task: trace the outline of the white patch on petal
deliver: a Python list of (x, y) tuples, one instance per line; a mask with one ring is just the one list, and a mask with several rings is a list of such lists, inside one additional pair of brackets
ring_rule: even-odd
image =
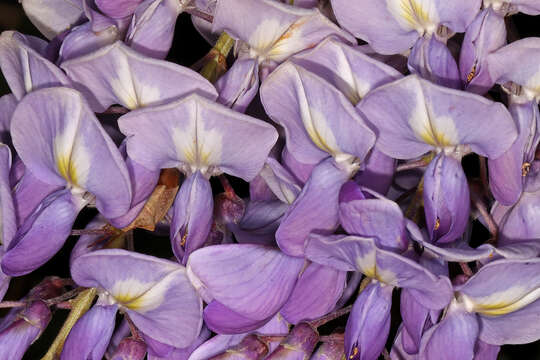
[(82, 139), (77, 140), (77, 136), (79, 128), (79, 120), (81, 108), (79, 104), (75, 114), (69, 114), (77, 121), (66, 121), (63, 128), (53, 140), (53, 149), (56, 168), (58, 172), (66, 181), (69, 187), (74, 192), (79, 192), (83, 190), (87, 181), (90, 169), (91, 159), (90, 152), (85, 145), (85, 143)]
[(376, 251), (373, 245), (372, 249), (363, 256), (356, 259), (357, 267), (362, 273), (368, 277), (375, 279), (377, 271), (376, 266)]
[(123, 56), (115, 57), (115, 67), (118, 78), (109, 80), (114, 93), (122, 105), (131, 110), (136, 109), (157, 101), (160, 99), (160, 92), (158, 87), (153, 86), (139, 82), (136, 78), (132, 76), (131, 71), (127, 57)]
[(110, 293), (118, 303), (125, 307), (135, 311), (141, 312), (141, 310), (148, 311), (157, 308), (163, 302), (164, 298), (165, 292), (161, 291), (154, 291), (150, 290), (154, 286), (158, 286), (153, 283), (143, 283), (134, 278), (124, 279), (115, 283)]
[(336, 141), (335, 137), (328, 123), (329, 119), (327, 119), (322, 112), (309, 106), (309, 103), (304, 92), (299, 92), (298, 99), (301, 116), (304, 126), (313, 143), (320, 149), (334, 156), (341, 153)]
[(537, 300), (540, 298), (540, 288), (537, 288), (525, 294), (520, 297), (519, 294), (523, 294), (525, 290), (514, 286), (512, 286), (507, 289), (499, 292), (493, 293), (485, 297), (474, 299), (460, 292), (460, 299), (465, 305), (468, 311), (474, 311), (481, 314), (491, 316), (498, 316), (510, 313), (519, 310)]
[(378, 267), (376, 259), (377, 255), (375, 245), (372, 245), (372, 249), (362, 257), (356, 258), (357, 265), (359, 269), (362, 273), (368, 277), (376, 280), (383, 284), (388, 285), (395, 286), (399, 286), (396, 275), (391, 271), (385, 270)]
[(261, 57), (266, 58), (267, 53), (271, 50), (272, 47), (284, 33), (290, 24), (282, 23), (277, 18), (268, 18), (263, 20), (251, 35), (248, 41), (252, 51), (252, 57)]
[(402, 28), (406, 30), (416, 30), (421, 35), (426, 34), (431, 34), (435, 32), (439, 23), (439, 19), (434, 1), (432, 0), (386, 0), (388, 10), (397, 21)]
[(414, 133), (418, 139), (428, 144), (440, 149), (447, 147), (454, 147), (458, 145), (458, 136), (456, 126), (451, 118), (443, 116), (438, 116), (433, 113), (425, 102), (422, 92), (416, 92), (416, 97), (415, 106), (409, 119), (409, 123)]
[(340, 86), (339, 89), (345, 94), (352, 104), (356, 105), (369, 91), (371, 87), (369, 83), (358, 78), (353, 72), (349, 62), (342, 50), (335, 51), (337, 64), (335, 68), (337, 81), (335, 81), (336, 84), (340, 84), (344, 81), (347, 86)]
[[(306, 37), (303, 33), (302, 29), (305, 24), (313, 18), (311, 17), (302, 17), (288, 27), (273, 45), (266, 55), (266, 59), (273, 61), (280, 62), (284, 61), (293, 54), (309, 46), (306, 42)], [(313, 44), (310, 46), (314, 46), (317, 44)]]
[(528, 99), (531, 100), (535, 99), (536, 101), (540, 101), (540, 65), (536, 65), (538, 66), (538, 70), (537, 71), (534, 75), (530, 77), (526, 84), (524, 84), (524, 91)]
[(22, 48), (20, 48), (20, 56), (23, 73), (23, 78), (25, 90), (26, 94), (27, 93), (31, 92), (33, 88), (33, 84), (32, 79), (29, 62), (29, 56), (27, 51)]
[(173, 128), (172, 133), (173, 140), (176, 146), (176, 151), (180, 159), (184, 159), (188, 166), (189, 173), (193, 173), (198, 170), (204, 175), (209, 175), (215, 170), (213, 167), (221, 162), (222, 134), (216, 129), (206, 129), (203, 123), (200, 119), (200, 115), (197, 107), (194, 107), (190, 116), (189, 124), (187, 128)]

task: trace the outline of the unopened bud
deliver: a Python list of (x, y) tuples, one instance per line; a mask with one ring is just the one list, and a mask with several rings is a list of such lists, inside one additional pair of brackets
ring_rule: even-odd
[(145, 357), (147, 350), (146, 344), (142, 341), (131, 338), (126, 338), (121, 341), (113, 355), (112, 354), (111, 360), (141, 360)]
[(240, 343), (228, 349), (222, 353), (210, 358), (210, 360), (258, 360), (263, 359), (267, 355), (268, 351), (268, 347), (266, 343), (260, 339), (255, 335), (247, 335)]
[(268, 356), (268, 360), (286, 359), (289, 360), (303, 360), (310, 357), (319, 340), (319, 335), (316, 329), (307, 323), (300, 323), (294, 327), (284, 341)]

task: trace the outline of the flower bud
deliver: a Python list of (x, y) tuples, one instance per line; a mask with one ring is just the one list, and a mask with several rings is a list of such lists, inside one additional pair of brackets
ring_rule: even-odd
[(121, 341), (111, 359), (112, 360), (141, 360), (145, 358), (146, 352), (146, 344), (142, 341), (131, 338), (126, 338)]
[(45, 303), (41, 301), (36, 301), (31, 303), (15, 316), (13, 316), (13, 322), (0, 332), (0, 353), (3, 359), (20, 360), (30, 345), (37, 339), (48, 324), (51, 318), (51, 312)]
[(276, 359), (299, 360), (303, 360), (310, 357), (319, 340), (319, 335), (316, 329), (307, 323), (300, 323), (295, 326), (285, 340), (279, 345), (277, 349), (272, 352), (267, 359), (270, 360)]
[(255, 335), (248, 335), (238, 344), (213, 357), (210, 358), (210, 360), (256, 360), (263, 359), (268, 352), (268, 348), (267, 344), (260, 339)]

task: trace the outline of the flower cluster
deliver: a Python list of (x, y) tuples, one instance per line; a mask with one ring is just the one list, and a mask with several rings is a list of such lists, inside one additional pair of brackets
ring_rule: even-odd
[[(501, 345), (529, 343), (540, 339), (540, 165), (537, 149), (540, 138), (540, 38), (522, 38), (507, 33), (507, 20), (514, 14), (540, 15), (540, 0), (84, 0), (20, 0), (26, 14), (47, 40), (9, 30), (0, 34), (0, 68), (12, 92), (0, 98), (0, 300), (4, 297), (11, 279), (33, 272), (51, 259), (71, 235), (80, 235), (69, 259), (71, 278), (47, 277), (20, 300), (0, 302), (11, 309), (0, 322), (0, 358), (18, 360), (47, 327), (56, 309), (68, 308), (71, 312), (44, 359), (81, 360), (106, 358), (120, 360), (289, 359), (374, 360), (378, 358), (432, 360), (496, 359)], [(214, 48), (191, 68), (164, 60), (171, 48), (177, 17), (189, 12), (198, 31)], [(170, 260), (135, 251), (134, 243), (147, 241), (150, 233), (170, 238)], [(82, 231), (73, 227), (84, 208), (96, 208), (98, 213)], [(338, 318), (347, 324), (322, 335), (319, 327)], [(478, 163), (478, 176), (461, 166), (464, 157)], [(250, 194), (242, 199), (234, 190), (244, 183)], [(479, 238), (473, 227), (486, 229), (491, 237)]]

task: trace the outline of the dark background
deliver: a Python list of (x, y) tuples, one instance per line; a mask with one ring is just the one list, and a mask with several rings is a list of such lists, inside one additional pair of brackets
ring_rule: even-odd
[[(167, 60), (189, 67), (204, 56), (211, 48), (193, 27), (189, 15), (183, 14), (178, 17), (175, 33), (175, 39)], [(27, 276), (13, 279), (5, 300), (16, 300), (22, 298), (31, 288), (37, 284), (46, 276), (56, 275), (65, 278), (69, 277), (69, 255), (77, 237), (70, 237), (61, 251), (45, 265)], [(9, 30), (16, 30), (23, 33), (42, 37), (37, 30), (26, 17), (20, 4), (15, 0), (0, 0), (0, 31)], [(159, 237), (142, 230), (137, 230), (135, 234), (135, 247), (137, 251), (163, 257), (172, 257), (168, 237)], [(69, 311), (57, 309), (50, 324), (39, 340), (34, 343), (23, 359), (32, 360), (41, 358), (56, 335)], [(510, 31), (518, 34), (518, 38), (534, 36), (540, 36), (540, 16), (535, 17), (519, 14), (511, 17), (508, 24)], [(503, 346), (498, 359), (503, 360), (517, 359), (530, 360), (540, 359), (540, 340), (534, 343), (523, 345), (511, 345)], [(73, 229), (83, 229), (88, 221), (96, 214), (95, 210), (87, 209), (79, 217)], [(478, 172), (476, 167), (478, 163), (475, 158), (465, 158), (463, 164), (469, 177), (476, 177)], [(247, 185), (232, 181), (239, 196), (247, 196)], [(0, 76), (0, 95), (10, 92), (4, 78)], [(475, 227), (475, 238), (487, 238), (488, 233), (479, 227)], [(215, 191), (221, 191), (220, 187), (216, 182), (212, 181)], [(393, 319), (399, 319), (399, 313), (392, 313)], [(0, 316), (6, 313), (6, 310), (0, 312)], [(1, 353), (0, 360), (4, 360)]]

